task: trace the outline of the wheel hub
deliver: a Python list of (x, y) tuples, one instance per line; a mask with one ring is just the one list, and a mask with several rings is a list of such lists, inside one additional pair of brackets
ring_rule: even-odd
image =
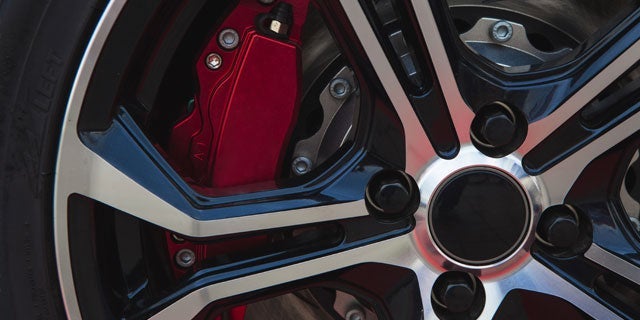
[(509, 255), (520, 244), (526, 233), (529, 214), (527, 202), (522, 190), (514, 180), (501, 171), (490, 168), (477, 167), (459, 172), (442, 183), (436, 193), (429, 212), (429, 222), (435, 242), (446, 254), (459, 261), (471, 264), (486, 264), (497, 261)]
[(506, 270), (520, 265), (529, 258), (528, 250), (534, 238), (534, 231), (532, 227), (548, 201), (546, 190), (539, 180), (526, 174), (520, 164), (520, 160), (514, 155), (496, 159), (484, 155), (472, 146), (468, 145), (462, 148), (459, 155), (453, 160), (437, 159), (430, 163), (422, 170), (418, 183), (421, 194), (421, 206), (415, 215), (417, 222), (415, 237), (418, 249), (435, 267), (451, 270), (452, 264), (464, 270), (483, 269), (483, 275), (489, 276), (502, 274)]

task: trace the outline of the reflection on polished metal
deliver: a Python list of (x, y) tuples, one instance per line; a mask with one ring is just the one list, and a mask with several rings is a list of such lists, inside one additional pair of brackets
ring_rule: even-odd
[(611, 253), (595, 244), (592, 244), (585, 254), (586, 257), (595, 262), (621, 276), (639, 285), (640, 285), (640, 273), (635, 265), (634, 265)]

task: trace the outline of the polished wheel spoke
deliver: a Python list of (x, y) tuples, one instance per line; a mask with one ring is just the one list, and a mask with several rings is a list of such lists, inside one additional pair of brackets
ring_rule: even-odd
[(455, 126), (460, 142), (464, 143), (469, 141), (469, 130), (474, 114), (463, 99), (460, 92), (442, 39), (438, 31), (439, 29), (434, 16), (434, 12), (429, 1), (412, 0), (412, 4), (416, 18), (419, 23), (421, 30), (420, 34), (422, 35), (430, 55), (431, 62), (435, 70), (437, 81), (438, 81), (447, 105), (449, 109), (449, 113)]
[[(59, 196), (70, 195), (75, 193), (83, 195), (171, 231), (188, 236), (199, 237), (204, 237), (237, 233), (292, 226), (362, 216), (367, 214), (362, 201), (261, 214), (211, 220), (198, 220), (168, 203), (114, 167), (105, 160), (82, 145), (78, 141), (63, 154), (67, 157), (61, 161), (60, 173), (65, 175), (66, 179), (59, 182), (58, 190)], [(59, 209), (67, 206), (64, 202), (58, 202)], [(198, 210), (203, 213), (207, 210)]]
[(483, 312), (482, 319), (491, 319), (499, 307), (504, 297), (510, 291), (516, 289), (520, 289), (532, 291), (562, 298), (596, 319), (620, 319), (620, 317), (568, 281), (535, 260), (531, 260), (519, 271), (511, 275), (497, 281), (489, 281), (485, 283), (485, 289), (487, 293), (487, 304)]
[(519, 154), (526, 154), (541, 143), (562, 125), (568, 121), (581, 110), (593, 99), (601, 92), (631, 68), (640, 58), (640, 40), (632, 45), (623, 53), (613, 61), (562, 104), (552, 113), (546, 117), (540, 120), (530, 124), (526, 140), (518, 150)]
[(637, 113), (632, 116), (599, 137), (575, 153), (566, 158), (539, 176), (544, 182), (550, 198), (551, 205), (563, 203), (564, 199), (576, 180), (587, 165), (598, 156), (616, 145), (637, 131), (640, 120), (640, 113)]
[(610, 252), (595, 244), (594, 244), (584, 253), (585, 257), (607, 269), (617, 274), (638, 285), (640, 285), (640, 268), (611, 253)]
[(210, 303), (226, 298), (268, 288), (311, 277), (363, 263), (381, 263), (410, 268), (415, 263), (417, 258), (413, 254), (410, 237), (402, 236), (320, 258), (227, 281), (204, 286), (189, 293), (166, 306), (159, 312), (152, 317), (152, 319), (168, 319), (191, 318)]
[(405, 132), (406, 156), (406, 166), (405, 171), (415, 177), (425, 162), (432, 158), (436, 155), (406, 95), (370, 25), (362, 8), (357, 1), (346, 0), (342, 0), (341, 3), (369, 59), (401, 121)]

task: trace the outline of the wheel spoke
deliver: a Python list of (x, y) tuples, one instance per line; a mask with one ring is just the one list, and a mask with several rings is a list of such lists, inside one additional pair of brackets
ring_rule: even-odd
[(360, 4), (356, 1), (346, 0), (342, 0), (341, 3), (349, 20), (358, 36), (361, 43), (378, 77), (397, 113), (402, 123), (405, 133), (406, 155), (406, 172), (416, 177), (423, 164), (437, 154), (431, 146), (417, 116), (416, 115), (382, 48), (375, 35)]
[(640, 120), (640, 113), (637, 113), (632, 116), (599, 137), (575, 153), (566, 158), (539, 176), (544, 182), (550, 197), (550, 201), (551, 205), (563, 203), (564, 199), (576, 180), (587, 165), (595, 158), (616, 145), (637, 131)]
[(640, 268), (628, 262), (609, 252), (597, 245), (593, 244), (585, 253), (585, 257), (623, 277), (639, 285), (640, 285)]
[(193, 291), (173, 302), (154, 315), (151, 319), (177, 319), (192, 318), (201, 310), (209, 304), (218, 300), (275, 286), (319, 275), (351, 266), (368, 262), (389, 264), (404, 267), (411, 267), (417, 259), (413, 254), (411, 239), (408, 235), (399, 237), (328, 256), (276, 269), (202, 287)]
[(413, 270), (417, 274), (423, 306), (423, 315), (424, 319), (435, 320), (439, 319), (435, 312), (431, 302), (432, 290), (434, 284), (437, 278), (438, 274), (426, 266), (422, 265), (420, 266), (414, 266)]
[(547, 268), (537, 261), (533, 259), (518, 272), (510, 276), (498, 281), (485, 283), (485, 288), (487, 295), (487, 304), (484, 309), (481, 318), (486, 319), (491, 319), (497, 310), (500, 304), (508, 292), (515, 289), (520, 289), (532, 291), (550, 295), (562, 298), (596, 319), (620, 319), (619, 316), (561, 277)]
[[(172, 205), (148, 190), (77, 141), (71, 145), (64, 146), (65, 151), (62, 155), (58, 172), (67, 178), (58, 182), (58, 200), (74, 193), (83, 195), (108, 205), (114, 208), (174, 232), (188, 236), (203, 237), (269, 229), (362, 216), (368, 214), (362, 201), (261, 214), (211, 220), (198, 220)], [(63, 200), (56, 204), (61, 211), (66, 205)], [(184, 198), (181, 203), (186, 207), (188, 204)], [(204, 213), (207, 209), (202, 209), (199, 213)], [(169, 180), (163, 183), (170, 184)], [(159, 172), (156, 176), (162, 176)]]
[(583, 108), (601, 92), (631, 68), (640, 58), (640, 41), (638, 41), (628, 48), (628, 49), (588, 82), (580, 89), (548, 116), (536, 122), (530, 124), (526, 140), (518, 150), (519, 154), (526, 154), (552, 134), (560, 126), (565, 123)]
[(463, 99), (454, 76), (452, 67), (442, 39), (438, 31), (439, 29), (434, 16), (434, 12), (429, 1), (419, 0), (411, 0), (416, 19), (419, 23), (422, 35), (429, 52), (430, 59), (436, 74), (436, 77), (447, 105), (459, 139), (463, 143), (469, 141), (469, 130), (474, 114)]

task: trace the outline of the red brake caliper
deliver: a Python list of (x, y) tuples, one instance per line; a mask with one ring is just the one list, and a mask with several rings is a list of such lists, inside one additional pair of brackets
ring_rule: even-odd
[[(199, 191), (261, 182), (272, 181), (278, 176), (294, 125), (300, 103), (301, 63), (301, 33), (310, 0), (294, 0), (282, 1), (266, 6), (255, 0), (240, 0), (231, 12), (220, 25), (215, 34), (200, 54), (195, 67), (199, 88), (194, 100), (194, 109), (186, 118), (174, 126), (170, 139), (168, 152), (182, 174)], [(267, 240), (266, 236), (212, 243), (198, 243), (184, 240), (167, 232), (166, 239), (174, 275), (178, 278), (193, 269), (200, 261), (235, 250), (244, 250), (264, 245)], [(244, 319), (244, 307), (232, 309), (232, 319)], [(181, 254), (191, 255), (193, 262), (178, 264)]]
[[(192, 178), (197, 186), (220, 188), (273, 180), (278, 175), (300, 102), (301, 50), (301, 31), (307, 12), (309, 0), (292, 0), (269, 6), (262, 5), (256, 0), (241, 0), (220, 26), (215, 35), (200, 55), (196, 67), (200, 89), (195, 98), (195, 108), (189, 116), (174, 127), (171, 135), (169, 153), (184, 170), (183, 174)], [(220, 34), (229, 29), (235, 30), (239, 36), (239, 45), (232, 49), (226, 49), (221, 46)]]

